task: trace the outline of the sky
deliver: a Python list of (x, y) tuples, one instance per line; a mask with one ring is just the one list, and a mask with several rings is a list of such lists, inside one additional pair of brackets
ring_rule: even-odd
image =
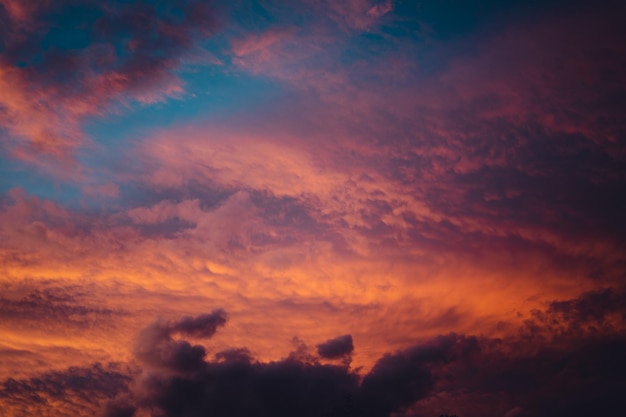
[(518, 417), (616, 415), (626, 407), (626, 67), (626, 9), (621, 1), (487, 0), (0, 0), (0, 412), (3, 416), (94, 417), (392, 417)]

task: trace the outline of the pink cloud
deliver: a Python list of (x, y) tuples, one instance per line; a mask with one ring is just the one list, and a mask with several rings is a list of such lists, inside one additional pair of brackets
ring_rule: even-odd
[(193, 222), (200, 218), (201, 210), (199, 206), (199, 200), (189, 200), (176, 204), (169, 201), (162, 201), (149, 208), (142, 207), (134, 208), (127, 213), (136, 223), (144, 223), (151, 224), (160, 223), (175, 218), (191, 222)]
[[(94, 6), (95, 12), (102, 14), (93, 22), (86, 22), (81, 28), (90, 32), (83, 35), (94, 39), (94, 43), (70, 52), (51, 46), (38, 58), (37, 44), (41, 41), (41, 31), (49, 27), (67, 28), (53, 20), (64, 18), (66, 2), (33, 2), (26, 4), (6, 0), (2, 3), (10, 15), (1, 32), (6, 42), (0, 62), (0, 126), (6, 130), (6, 149), (14, 157), (26, 162), (49, 168), (56, 162), (69, 167), (75, 163), (74, 154), (79, 149), (93, 146), (82, 130), (82, 124), (86, 118), (103, 114), (132, 103), (151, 104), (183, 93), (182, 81), (172, 72), (179, 66), (183, 53), (194, 46), (196, 39), (208, 35), (205, 31), (212, 21), (212, 11), (195, 0), (190, 0), (181, 5), (182, 19), (178, 22), (160, 14), (157, 9), (129, 4), (106, 7)], [(137, 29), (136, 19), (143, 21), (144, 31)], [(130, 34), (131, 38), (127, 43), (123, 38)]]
[(246, 37), (235, 40), (232, 44), (232, 51), (236, 56), (241, 57), (257, 53), (262, 53), (276, 45), (282, 43), (287, 39), (292, 39), (293, 32), (294, 31), (286, 28), (284, 29), (274, 29), (258, 34), (247, 35)]

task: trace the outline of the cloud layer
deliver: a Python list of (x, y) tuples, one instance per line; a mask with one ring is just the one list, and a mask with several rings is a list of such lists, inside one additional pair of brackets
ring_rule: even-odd
[(529, 416), (606, 413), (622, 408), (623, 360), (626, 263), (626, 59), (623, 2), (454, 0), (449, 2), (280, 0), (198, 1), (0, 0), (0, 382), (0, 407), (12, 416), (39, 414), (83, 416), (103, 412), (116, 416), (234, 414)]

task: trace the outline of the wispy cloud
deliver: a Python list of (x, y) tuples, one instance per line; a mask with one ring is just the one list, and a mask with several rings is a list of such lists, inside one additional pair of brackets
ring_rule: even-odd
[(15, 157), (32, 164), (43, 165), (47, 157), (68, 164), (78, 147), (90, 146), (89, 139), (82, 130), (82, 123), (87, 117), (101, 115), (121, 103), (152, 103), (182, 92), (182, 81), (174, 74), (181, 57), (197, 40), (210, 34), (215, 24), (214, 12), (204, 2), (186, 1), (181, 3), (161, 2), (157, 4), (118, 2), (100, 5), (88, 1), (76, 2), (31, 2), (24, 4), (8, 0), (1, 3), (0, 14), (4, 22), (1, 29), (3, 39), (0, 62), (0, 123), (4, 129), (4, 149)]

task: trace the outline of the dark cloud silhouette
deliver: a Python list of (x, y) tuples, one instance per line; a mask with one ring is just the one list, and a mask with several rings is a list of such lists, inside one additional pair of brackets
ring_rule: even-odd
[(149, 366), (182, 371), (198, 369), (203, 366), (206, 349), (200, 345), (192, 345), (185, 340), (175, 340), (172, 336), (176, 334), (195, 337), (209, 337), (213, 335), (218, 327), (222, 326), (226, 323), (227, 315), (223, 310), (217, 310), (210, 314), (206, 314), (195, 317), (185, 317), (177, 321), (169, 322), (157, 321), (146, 328), (140, 333), (135, 350), (135, 354), (138, 359)]
[(531, 318), (525, 321), (524, 325), (520, 330), (520, 335), (529, 341), (548, 340), (559, 342), (580, 343), (577, 339), (586, 338), (608, 337), (612, 335), (621, 335), (626, 327), (626, 293), (623, 288), (610, 287), (602, 290), (587, 292), (574, 299), (555, 301), (548, 304), (545, 309), (532, 311)]
[[(387, 417), (398, 412), (407, 415), (460, 415), (469, 417), (502, 416), (592, 415), (597, 410), (608, 413), (626, 406), (622, 393), (625, 386), (626, 363), (622, 353), (626, 348), (626, 335), (622, 333), (582, 335), (573, 333), (566, 343), (512, 337), (501, 339), (453, 334), (437, 337), (401, 351), (383, 355), (365, 375), (346, 366), (319, 363), (319, 358), (295, 352), (280, 361), (262, 362), (254, 359), (248, 349), (232, 349), (216, 353), (213, 359), (206, 361), (206, 348), (171, 338), (173, 333), (194, 334), (201, 328), (203, 335), (210, 336), (226, 321), (225, 312), (218, 310), (210, 314), (167, 323), (155, 322), (140, 334), (141, 351), (136, 355), (146, 366), (131, 391), (118, 397), (103, 410), (106, 417), (130, 417), (143, 408), (164, 417), (175, 416), (299, 416)], [(338, 358), (353, 352), (351, 335), (344, 335), (318, 345), (318, 351), (322, 359)], [(585, 306), (616, 294), (613, 289), (599, 293), (587, 293), (577, 299), (548, 305), (543, 314), (568, 304), (570, 309), (589, 310)], [(555, 331), (547, 323), (537, 322), (547, 332)], [(598, 320), (594, 314), (585, 314), (586, 320)]]
[(219, 362), (245, 362), (249, 363), (253, 361), (253, 358), (250, 351), (245, 348), (234, 348), (230, 349), (216, 353), (214, 358)]
[(373, 417), (389, 416), (392, 412), (409, 407), (419, 399), (424, 398), (435, 386), (435, 377), (432, 372), (433, 369), (460, 359), (479, 347), (474, 337), (468, 338), (452, 334), (434, 339), (431, 343), (419, 345), (396, 354), (388, 354), (379, 360), (372, 369), (363, 379), (359, 394), (362, 402), (369, 415)]
[(592, 321), (595, 322), (603, 322), (608, 315), (616, 314), (623, 320), (626, 316), (626, 292), (612, 288), (607, 288), (603, 290), (588, 292), (583, 294), (576, 299), (552, 302), (547, 310), (548, 313), (557, 314), (561, 315), (565, 321), (574, 324), (580, 324)]
[(218, 327), (225, 325), (227, 318), (226, 312), (222, 310), (217, 310), (210, 314), (205, 314), (195, 317), (188, 316), (170, 325), (170, 330), (174, 333), (181, 333), (182, 335), (196, 337), (203, 337), (207, 338), (214, 335)]
[[(299, 416), (385, 417), (398, 413), (409, 415), (456, 415), (472, 417), (569, 415), (575, 417), (614, 412), (625, 407), (626, 335), (621, 331), (606, 334), (590, 332), (584, 335), (573, 333), (565, 340), (530, 340), (512, 337), (501, 339), (453, 334), (437, 337), (398, 352), (385, 354), (365, 375), (346, 366), (321, 363), (315, 356), (294, 353), (281, 360), (269, 362), (258, 361), (244, 348), (221, 351), (208, 360), (205, 348), (173, 337), (196, 335), (210, 338), (226, 321), (226, 313), (221, 309), (212, 313), (173, 321), (157, 321), (140, 332), (136, 354), (143, 367), (141, 372), (117, 364), (101, 365), (50, 372), (26, 379), (6, 379), (0, 387), (0, 407), (16, 415), (40, 414), (43, 409), (55, 408), (52, 415), (66, 416), (71, 412), (92, 413), (99, 409), (104, 417), (129, 417), (138, 415), (140, 410), (164, 417), (175, 416)], [(612, 289), (597, 293), (589, 293), (560, 305), (581, 306), (614, 296), (619, 291)], [(345, 335), (321, 344), (330, 346), (350, 339)], [(586, 322), (597, 322), (597, 315), (586, 314)], [(553, 331), (549, 323), (537, 322), (546, 331)], [(551, 303), (543, 313), (553, 310), (555, 304)]]
[(149, 394), (140, 399), (140, 403), (162, 410), (165, 416), (176, 416), (180, 415), (197, 416), (211, 415), (216, 416), (234, 416), (267, 415), (281, 416), (294, 415), (310, 416), (327, 415), (355, 415), (354, 403), (357, 386), (357, 376), (349, 373), (339, 367), (286, 360), (269, 363), (249, 362), (238, 360), (219, 363), (206, 363), (204, 367), (192, 374), (181, 376), (171, 376), (155, 375), (143, 381), (143, 388)]
[(432, 371), (438, 383), (423, 401), (414, 405), (413, 410), (417, 415), (437, 415), (445, 413), (471, 417), (503, 416), (510, 412), (517, 416), (539, 417), (556, 415), (581, 416), (609, 414), (624, 409), (626, 402), (622, 394), (626, 382), (623, 377), (626, 366), (622, 352), (626, 347), (626, 336), (590, 339), (579, 339), (570, 344), (520, 344), (518, 340), (482, 339), (478, 341), (479, 349), (473, 354), (452, 362), (448, 365)]
[[(482, 337), (469, 339), (462, 352), (442, 366), (430, 368), (436, 381), (435, 386), (423, 400), (413, 405), (411, 410), (418, 415), (456, 414), (469, 417), (511, 416), (538, 417), (559, 415), (580, 416), (611, 414), (626, 407), (626, 400), (622, 394), (626, 386), (626, 361), (622, 352), (626, 350), (626, 341), (624, 305), (620, 304), (621, 290), (612, 288), (601, 291), (585, 293), (574, 299), (549, 303), (544, 310), (534, 312), (533, 317), (520, 329), (519, 336), (512, 336), (502, 339)], [(607, 327), (601, 326), (611, 318), (613, 322)]]
[(317, 351), (320, 357), (330, 359), (336, 359), (345, 357), (351, 355), (354, 349), (353, 341), (351, 335), (344, 335), (333, 339), (328, 340), (325, 342), (317, 345)]
[[(104, 414), (108, 417), (132, 416), (134, 411), (141, 408), (156, 410), (164, 416), (245, 416), (256, 415), (289, 416), (353, 416), (378, 417), (402, 410), (430, 392), (434, 385), (430, 367), (450, 361), (466, 349), (467, 339), (452, 335), (440, 338), (428, 344), (383, 357), (361, 381), (361, 375), (345, 366), (322, 364), (313, 356), (294, 353), (279, 361), (265, 363), (254, 360), (247, 349), (235, 349), (217, 353), (214, 360), (205, 361), (206, 351), (201, 345), (192, 346), (186, 341), (172, 339), (171, 335), (176, 332), (183, 334), (195, 333), (198, 327), (209, 328), (207, 335), (226, 322), (224, 312), (219, 310), (211, 314), (170, 323), (155, 322), (139, 335), (138, 359), (147, 367), (130, 396), (121, 397), (107, 406)], [(344, 335), (320, 345), (327, 358), (349, 355), (353, 349), (351, 335)]]

